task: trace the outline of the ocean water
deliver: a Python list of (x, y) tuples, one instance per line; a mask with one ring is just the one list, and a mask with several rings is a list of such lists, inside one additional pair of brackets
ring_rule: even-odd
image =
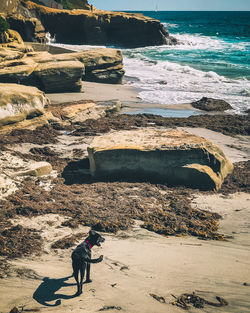
[[(145, 102), (160, 104), (172, 104), (189, 103), (205, 96), (226, 100), (232, 105), (233, 109), (232, 113), (241, 113), (250, 108), (250, 12), (183, 12), (163, 11), (157, 12), (149, 11), (140, 13), (158, 19), (164, 24), (171, 34), (178, 39), (178, 44), (174, 46), (154, 46), (132, 49), (123, 49), (125, 74), (129, 84), (139, 89), (139, 97)], [(86, 49), (86, 46), (70, 46), (76, 50)]]
[(129, 83), (134, 86), (140, 88), (139, 96), (146, 102), (164, 104), (189, 103), (204, 96), (227, 100), (232, 106), (236, 114), (250, 108), (250, 12), (163, 12), (139, 12), (160, 20), (174, 37), (178, 39), (178, 45), (172, 46), (149, 47), (123, 50), (125, 63), (126, 76), (131, 79)]

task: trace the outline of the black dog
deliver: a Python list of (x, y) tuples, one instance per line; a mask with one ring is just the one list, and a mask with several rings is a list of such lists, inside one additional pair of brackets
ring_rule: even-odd
[[(95, 245), (100, 246), (102, 241), (103, 243), (105, 240), (101, 235), (96, 232), (92, 230), (90, 230), (89, 235), (85, 240), (85, 241), (78, 245), (74, 251), (72, 253), (71, 259), (72, 258), (73, 275), (77, 283), (77, 291), (76, 295), (80, 295), (82, 292), (82, 287), (85, 270), (87, 267), (86, 279), (86, 283), (91, 282), (90, 275), (90, 263), (98, 263), (102, 261), (103, 259), (103, 255), (96, 259), (91, 259), (91, 248)], [(80, 284), (79, 281), (79, 271), (80, 273)]]

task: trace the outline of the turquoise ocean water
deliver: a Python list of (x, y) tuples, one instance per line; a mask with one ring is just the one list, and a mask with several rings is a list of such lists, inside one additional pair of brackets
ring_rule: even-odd
[[(188, 103), (204, 96), (223, 99), (229, 102), (234, 109), (233, 113), (240, 113), (250, 108), (250, 12), (168, 12), (140, 11), (145, 15), (158, 19), (164, 24), (171, 34), (178, 39), (178, 44), (174, 46), (155, 46), (132, 49), (123, 49), (125, 69), (129, 84), (140, 89), (139, 95), (142, 100), (150, 103), (167, 104)], [(76, 51), (84, 47), (77, 46)]]
[(225, 99), (233, 106), (235, 114), (250, 108), (250, 12), (156, 12), (139, 12), (149, 16), (158, 19), (164, 24), (171, 34), (177, 38), (179, 42), (176, 46), (149, 47), (136, 49), (124, 49), (126, 75), (135, 79), (130, 84), (141, 88), (140, 97), (145, 101), (164, 104), (177, 103), (184, 103), (199, 99), (203, 96)]

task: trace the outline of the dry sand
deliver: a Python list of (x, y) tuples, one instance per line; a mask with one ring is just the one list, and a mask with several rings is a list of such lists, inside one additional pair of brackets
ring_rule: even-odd
[[(223, 217), (218, 231), (233, 237), (227, 241), (203, 241), (190, 237), (164, 237), (140, 228), (138, 221), (130, 231), (120, 232), (116, 235), (104, 234), (106, 240), (101, 248), (93, 247), (94, 256), (104, 255), (104, 262), (92, 265), (92, 283), (84, 285), (82, 295), (78, 297), (70, 297), (75, 294), (76, 288), (73, 277), (68, 277), (72, 273), (70, 256), (72, 249), (64, 250), (54, 250), (49, 247), (51, 243), (73, 232), (87, 232), (88, 228), (84, 227), (73, 230), (69, 228), (60, 226), (63, 217), (51, 214), (30, 218), (21, 218), (17, 220), (13, 220), (13, 224), (19, 224), (40, 229), (45, 240), (45, 246), (40, 248), (45, 252), (39, 257), (35, 256), (11, 261), (16, 266), (35, 270), (38, 275), (38, 279), (11, 277), (0, 280), (0, 312), (8, 312), (15, 306), (25, 306), (25, 309), (39, 308), (43, 312), (97, 312), (105, 306), (114, 306), (104, 312), (115, 312), (119, 311), (133, 313), (137, 312), (150, 313), (183, 312), (183, 310), (169, 303), (175, 299), (171, 295), (178, 296), (182, 293), (195, 291), (204, 298), (214, 301), (216, 295), (223, 297), (229, 302), (228, 306), (220, 308), (205, 306), (203, 310), (192, 308), (188, 312), (225, 312), (246, 313), (250, 311), (250, 195), (244, 192), (225, 196), (220, 194), (197, 194), (193, 206), (220, 213)], [(89, 99), (100, 101), (115, 100), (137, 102), (136, 93), (127, 86), (117, 86), (89, 83), (85, 84), (85, 93), (76, 94), (50, 95), (50, 99), (55, 103), (66, 102), (74, 100)], [(221, 147), (232, 162), (249, 159), (249, 138), (243, 137), (234, 138), (203, 129), (192, 129), (187, 130), (210, 139)], [(166, 303), (160, 303), (151, 297), (150, 293), (166, 298)], [(43, 282), (44, 277), (50, 278)]]
[[(214, 300), (216, 295), (222, 296), (229, 302), (229, 306), (221, 308), (207, 306), (201, 311), (206, 312), (250, 312), (249, 294), (250, 290), (250, 205), (250, 194), (239, 193), (230, 196), (214, 195), (197, 196), (193, 205), (223, 214), (220, 231), (235, 238), (225, 241), (203, 241), (189, 237), (180, 238), (174, 237), (164, 237), (140, 228), (137, 222), (132, 230), (118, 233), (117, 236), (105, 234), (106, 240), (102, 248), (93, 247), (94, 255), (104, 254), (104, 262), (92, 266), (92, 273), (93, 283), (84, 285), (83, 293), (80, 297), (65, 299), (65, 297), (75, 294), (76, 288), (72, 277), (64, 281), (65, 285), (59, 280), (71, 275), (70, 250), (49, 251), (49, 243), (73, 230), (55, 227), (61, 223), (61, 218), (54, 215), (49, 215), (27, 219), (23, 218), (14, 221), (23, 225), (42, 229), (47, 242), (45, 249), (48, 253), (40, 257), (32, 257), (12, 262), (19, 267), (23, 266), (34, 270), (42, 277), (47, 277), (51, 279), (42, 285), (42, 280), (37, 280), (14, 278), (0, 280), (1, 295), (0, 312), (6, 312), (15, 305), (26, 305), (26, 308), (42, 308), (42, 312), (96, 312), (104, 306), (114, 306), (121, 307), (123, 312), (143, 312), (147, 313), (158, 312), (182, 312), (183, 310), (168, 303), (174, 300), (171, 294), (178, 295), (184, 292), (196, 292), (207, 299)], [(166, 304), (159, 303), (151, 297), (150, 293), (166, 298)], [(192, 308), (189, 312), (200, 312), (200, 310)], [(87, 227), (76, 230), (87, 232)], [(58, 306), (52, 306), (60, 299)]]

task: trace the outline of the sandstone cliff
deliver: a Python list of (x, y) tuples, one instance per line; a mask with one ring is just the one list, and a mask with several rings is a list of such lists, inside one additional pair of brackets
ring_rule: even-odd
[(1, 0), (0, 3), (0, 12), (3, 13), (10, 13), (14, 11), (17, 7), (20, 1), (21, 0), (10, 0), (12, 1), (6, 0)]
[[(88, 10), (61, 10), (50, 8), (36, 4), (28, 0), (25, 4), (26, 8), (18, 9), (23, 11), (23, 16), (35, 18), (40, 20), (46, 31), (50, 32), (52, 36), (56, 36), (57, 42), (72, 44), (112, 45), (127, 47), (140, 47), (154, 45), (171, 44), (175, 44), (176, 40), (170, 36), (168, 32), (161, 23), (157, 20), (138, 14), (118, 12), (101, 11), (96, 9), (92, 12)], [(18, 25), (14, 23), (15, 16), (12, 16), (11, 25), (12, 29), (22, 32), (24, 28), (20, 29)], [(27, 28), (26, 33), (29, 33)], [(24, 34), (21, 35), (25, 38)]]

